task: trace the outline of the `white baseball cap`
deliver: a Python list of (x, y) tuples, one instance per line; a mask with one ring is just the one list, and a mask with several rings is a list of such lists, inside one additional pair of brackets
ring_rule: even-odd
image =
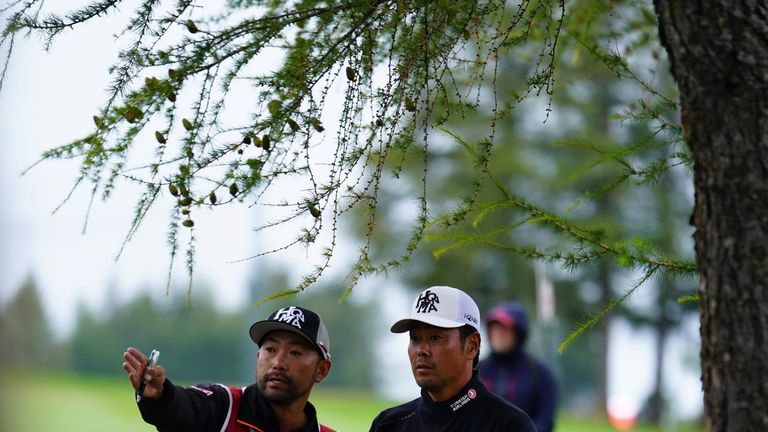
[(421, 292), (412, 305), (409, 316), (398, 321), (390, 328), (391, 332), (396, 333), (408, 332), (416, 321), (443, 328), (457, 328), (468, 324), (480, 332), (479, 320), (480, 316), (478, 307), (472, 298), (464, 292), (458, 289), (446, 286), (433, 286)]

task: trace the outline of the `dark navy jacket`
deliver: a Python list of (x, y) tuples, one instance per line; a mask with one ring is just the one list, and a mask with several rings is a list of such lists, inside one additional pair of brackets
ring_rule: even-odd
[(479, 364), (480, 377), (489, 390), (516, 405), (528, 414), (534, 422), (538, 432), (551, 432), (554, 425), (557, 395), (557, 387), (553, 374), (546, 365), (533, 358), (526, 355), (524, 351), (518, 349), (506, 354), (499, 354), (493, 353)]
[(455, 431), (502, 432), (535, 432), (535, 428), (529, 417), (521, 410), (488, 391), (475, 373), (470, 381), (458, 394), (446, 401), (436, 402), (431, 399), (426, 391), (422, 390), (421, 397), (407, 403), (383, 411), (373, 421), (369, 432), (451, 432)]
[(529, 329), (527, 314), (519, 304), (510, 302), (498, 306), (489, 311), (485, 318), (486, 322), (498, 321), (514, 329), (517, 336), (517, 345), (508, 353), (492, 353), (478, 365), (480, 379), (490, 391), (519, 407), (530, 416), (539, 432), (551, 432), (554, 427), (557, 403), (557, 383), (551, 369), (542, 362), (528, 355), (524, 348)]

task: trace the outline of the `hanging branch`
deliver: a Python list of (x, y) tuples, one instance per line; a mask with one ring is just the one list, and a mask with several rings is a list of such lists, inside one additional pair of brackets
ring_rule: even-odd
[[(361, 277), (374, 272), (384, 272), (408, 262), (430, 226), (456, 227), (471, 215), (505, 207), (530, 213), (526, 223), (548, 227), (590, 249), (563, 256), (515, 246), (521, 253), (577, 264), (600, 254), (627, 256), (632, 263), (688, 270), (687, 264), (668, 261), (641, 247), (602, 243), (590, 232), (576, 228), (507, 194), (488, 169), (495, 148), (497, 126), (528, 96), (545, 96), (549, 116), (563, 34), (572, 35), (566, 1), (542, 2), (522, 1), (510, 7), (506, 1), (434, 0), (301, 1), (289, 2), (228, 1), (221, 11), (208, 12), (191, 0), (149, 0), (141, 1), (116, 39), (120, 47), (104, 105), (92, 115), (94, 127), (86, 136), (46, 151), (40, 160), (75, 159), (81, 164), (74, 188), (90, 183), (92, 196), (108, 200), (123, 180), (143, 186), (122, 250), (157, 202), (170, 199), (174, 204), (168, 234), (170, 252), (169, 283), (174, 260), (184, 251), (190, 284), (193, 276), (195, 249), (193, 230), (202, 229), (193, 216), (201, 209), (212, 210), (241, 203), (285, 210), (287, 214), (254, 228), (258, 231), (289, 225), (298, 234), (245, 260), (299, 246), (320, 248), (321, 260), (291, 292), (304, 290), (324, 274), (335, 252), (340, 216), (355, 209), (367, 215), (365, 239), (347, 279), (347, 295)], [(482, 108), (487, 99), (480, 94), (491, 88), (487, 133), (476, 145), (460, 143), (472, 153), (474, 173), (458, 208), (436, 217), (431, 216), (427, 184), (434, 129), (451, 119)], [(28, 32), (43, 35), (47, 49), (59, 34), (105, 16), (122, 14), (119, 0), (97, 0), (64, 15), (42, 13), (43, 0), (10, 3), (0, 45), (5, 50), (0, 87), (18, 34)], [(385, 185), (397, 181), (401, 173), (418, 169), (421, 185), (415, 196), (418, 210), (402, 253), (379, 262), (370, 257), (378, 222), (376, 209)], [(518, 49), (532, 55), (522, 91), (511, 96), (497, 93), (500, 59)], [(647, 103), (640, 112), (624, 112), (627, 121), (658, 121), (677, 105), (662, 93), (652, 93), (661, 104)], [(618, 56), (585, 39), (575, 39), (618, 74), (641, 82), (650, 89)], [(630, 176), (652, 179), (668, 164), (635, 167), (623, 150), (601, 150), (605, 161), (624, 161)], [(266, 191), (287, 179), (301, 181), (300, 190), (277, 203), (265, 201)], [(479, 194), (489, 182), (505, 194), (505, 201), (482, 206)], [(474, 239), (446, 236), (460, 244), (478, 242), (503, 247), (485, 236)], [(669, 131), (677, 126), (669, 119), (658, 127)], [(149, 156), (136, 149), (153, 145)], [(585, 200), (604, 192), (599, 190), (585, 194)], [(247, 105), (233, 103), (237, 97), (249, 100)], [(181, 246), (182, 233), (188, 233), (186, 246)]]

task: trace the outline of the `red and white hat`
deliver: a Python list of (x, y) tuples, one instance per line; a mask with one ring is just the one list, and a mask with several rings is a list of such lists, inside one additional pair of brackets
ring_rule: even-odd
[(396, 333), (408, 332), (416, 321), (443, 328), (457, 328), (468, 324), (480, 332), (479, 320), (480, 316), (478, 307), (472, 298), (464, 292), (458, 289), (446, 286), (433, 286), (421, 292), (412, 305), (409, 316), (398, 321), (391, 327), (391, 332)]

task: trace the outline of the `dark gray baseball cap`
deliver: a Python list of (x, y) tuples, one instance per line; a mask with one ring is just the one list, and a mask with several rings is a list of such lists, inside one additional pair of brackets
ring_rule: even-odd
[(253, 324), (250, 329), (250, 335), (253, 341), (260, 346), (263, 339), (269, 332), (280, 330), (294, 333), (303, 337), (316, 347), (324, 359), (330, 359), (330, 344), (329, 335), (326, 327), (319, 315), (312, 311), (298, 306), (290, 306), (273, 311), (266, 320), (260, 321)]

